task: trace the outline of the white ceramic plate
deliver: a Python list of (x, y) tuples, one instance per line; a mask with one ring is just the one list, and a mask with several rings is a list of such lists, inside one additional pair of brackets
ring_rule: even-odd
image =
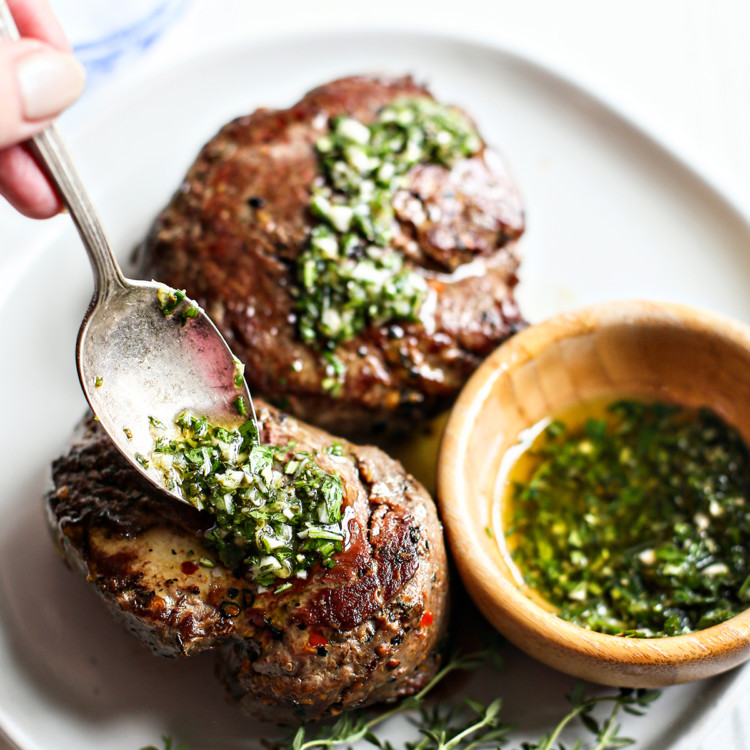
[[(412, 73), (429, 83), (439, 98), (460, 104), (477, 119), (485, 138), (506, 154), (525, 196), (528, 220), (520, 299), (531, 321), (572, 306), (625, 297), (663, 298), (708, 307), (750, 322), (750, 225), (728, 200), (637, 128), (580, 89), (538, 65), (497, 49), (450, 39), (405, 34), (390, 36), (366, 34), (309, 37), (234, 49), (174, 70), (148, 83), (72, 137), (71, 144), (123, 261), (175, 187), (200, 146), (225, 120), (261, 105), (286, 107), (312, 86), (352, 72)], [(56, 559), (45, 528), (41, 504), (49, 460), (61, 452), (84, 407), (73, 361), (75, 335), (93, 288), (87, 262), (72, 228), (59, 219), (41, 255), (0, 305), (6, 323), (0, 346), (5, 382), (2, 392), (0, 545), (0, 728), (22, 750), (135, 750), (169, 733), (196, 750), (251, 747), (269, 731), (226, 705), (209, 656), (174, 663), (153, 657), (113, 623), (93, 594)], [(625, 718), (624, 734), (638, 737), (642, 750), (695, 749), (699, 734), (749, 681), (747, 668), (701, 683), (669, 689), (644, 719)], [(566, 709), (562, 697), (573, 682), (509, 648), (507, 671), (485, 685), (505, 696), (505, 717), (520, 724), (516, 738), (531, 738), (553, 725)], [(403, 739), (404, 723), (390, 728), (395, 739)]]

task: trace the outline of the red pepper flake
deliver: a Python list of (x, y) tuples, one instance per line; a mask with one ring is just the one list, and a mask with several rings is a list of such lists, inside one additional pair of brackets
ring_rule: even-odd
[(420, 623), (422, 627), (428, 627), (432, 625), (434, 621), (434, 617), (431, 611), (426, 611), (422, 616)]
[(312, 649), (324, 648), (328, 645), (328, 641), (320, 632), (311, 629), (309, 633), (308, 644)]
[(184, 561), (181, 565), (182, 572), (186, 575), (191, 575), (195, 573), (198, 569), (198, 565), (191, 561)]
[(239, 606), (234, 602), (229, 601), (225, 601), (221, 603), (219, 608), (221, 613), (224, 617), (232, 619), (236, 617), (240, 614), (241, 610)]

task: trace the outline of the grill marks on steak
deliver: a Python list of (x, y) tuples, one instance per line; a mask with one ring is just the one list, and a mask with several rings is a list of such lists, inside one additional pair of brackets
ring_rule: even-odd
[(246, 368), (245, 373), (251, 389), (305, 419), (341, 434), (360, 435), (379, 429), (399, 430), (447, 405), (486, 354), (524, 323), (513, 296), (519, 262), (515, 242), (525, 228), (520, 196), (500, 158), (488, 147), (450, 169), (436, 165), (417, 165), (408, 176), (409, 186), (397, 193), (393, 246), (405, 254), (407, 265), (425, 277), (431, 290), (419, 323), (398, 321), (381, 327), (372, 326), (335, 351), (347, 371), (340, 396), (334, 397), (321, 386), (328, 373), (319, 353), (301, 342), (296, 329), (294, 262), (306, 246), (313, 221), (308, 211), (309, 189), (319, 172), (314, 143), (327, 132), (329, 119), (343, 113), (369, 124), (383, 106), (402, 97), (430, 97), (429, 92), (410, 78), (382, 79), (352, 76), (315, 89), (289, 110), (275, 111), (262, 109), (227, 124), (202, 150), (173, 199), (159, 217), (137, 255), (140, 274), (187, 290), (211, 315)]
[[(217, 647), (217, 672), (247, 713), (281, 722), (316, 719), (342, 708), (397, 698), (423, 686), (439, 665), (437, 647), (445, 628), (447, 577), (441, 529), (432, 502), (421, 487), (395, 462), (376, 449), (343, 443), (343, 459), (321, 453), (334, 440), (321, 431), (308, 428), (260, 404), (261, 439), (279, 444), (297, 441), (298, 450), (319, 451), (318, 463), (341, 474), (346, 490), (344, 505), (351, 540), (334, 569), (313, 568), (307, 580), (294, 579), (292, 588), (278, 595), (259, 589), (236, 571), (200, 566), (200, 559), (216, 560), (213, 552), (202, 544), (201, 533), (212, 524), (209, 517), (183, 505), (162, 500), (124, 460), (91, 417), (80, 428), (69, 453), (53, 463), (53, 486), (46, 500), (50, 525), (68, 563), (84, 576), (121, 622), (155, 652), (166, 656), (186, 656)], [(425, 611), (433, 613), (434, 625), (424, 628), (421, 619)]]

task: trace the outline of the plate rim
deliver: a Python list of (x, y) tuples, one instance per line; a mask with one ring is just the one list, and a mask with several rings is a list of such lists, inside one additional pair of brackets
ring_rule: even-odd
[(700, 159), (699, 155), (676, 143), (643, 113), (634, 111), (635, 106), (607, 91), (589, 75), (536, 49), (506, 40), (498, 40), (480, 32), (450, 31), (439, 29), (393, 28), (381, 23), (365, 29), (356, 26), (324, 30), (314, 29), (289, 33), (277, 31), (260, 38), (251, 38), (205, 49), (190, 57), (170, 63), (154, 74), (145, 69), (138, 72), (133, 78), (117, 83), (118, 96), (89, 116), (86, 121), (70, 127), (70, 141), (76, 141), (93, 130), (99, 118), (106, 118), (111, 110), (120, 109), (126, 103), (137, 104), (140, 93), (149, 88), (157, 88), (163, 80), (190, 70), (202, 68), (206, 59), (233, 58), (242, 51), (328, 38), (337, 39), (356, 37), (373, 39), (387, 37), (404, 39), (413, 38), (428, 42), (458, 44), (500, 54), (532, 69), (538, 74), (554, 79), (555, 83), (570, 88), (624, 123), (665, 153), (732, 210), (750, 231), (750, 200), (719, 176), (716, 169)]

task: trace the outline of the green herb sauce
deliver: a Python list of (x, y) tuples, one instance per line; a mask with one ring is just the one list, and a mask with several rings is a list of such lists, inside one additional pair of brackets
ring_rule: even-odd
[(367, 125), (348, 117), (338, 117), (332, 122), (330, 134), (319, 139), (316, 145), (323, 177), (311, 190), (310, 210), (319, 223), (313, 228), (308, 248), (300, 255), (297, 263), (298, 329), (303, 340), (321, 349), (333, 350), (340, 342), (350, 339), (370, 325), (381, 324), (393, 319), (415, 320), (428, 292), (424, 277), (404, 266), (403, 254), (390, 247), (394, 218), (393, 199), (397, 191), (406, 185), (406, 173), (418, 163), (442, 164), (447, 167), (481, 149), (481, 140), (468, 119), (459, 111), (427, 98), (402, 100), (382, 109), (373, 124)]
[(678, 635), (709, 627), (742, 612), (750, 603), (750, 463), (747, 449), (737, 432), (708, 410), (689, 410), (665, 404), (622, 401), (610, 405), (601, 418), (588, 418), (580, 426), (569, 428), (560, 419), (551, 422), (517, 463), (508, 499), (508, 547), (527, 585), (557, 609), (561, 617), (593, 630), (618, 635), (649, 637)]
[[(205, 542), (217, 551), (222, 563), (232, 568), (242, 565), (258, 584), (268, 587), (290, 577), (306, 578), (308, 569), (318, 562), (327, 567), (334, 567), (333, 555), (342, 550), (345, 540), (342, 507), (344, 488), (340, 476), (321, 469), (314, 454), (295, 450), (294, 444), (275, 446), (260, 443), (254, 421), (248, 420), (236, 430), (210, 424), (205, 417), (198, 418), (185, 411), (175, 421), (179, 433), (177, 439), (168, 439), (164, 424), (151, 420), (156, 443), (150, 457), (153, 464), (162, 473), (168, 490), (179, 488), (182, 496), (198, 509), (211, 512), (216, 523), (205, 535)], [(330, 455), (342, 455), (340, 446), (336, 443), (327, 450)]]
[(157, 299), (160, 307), (166, 318), (174, 313), (177, 308), (186, 298), (186, 294), (185, 290), (176, 290), (162, 285), (157, 291)]
[[(176, 290), (162, 285), (157, 291), (157, 300), (161, 310), (166, 318), (172, 316), (187, 298), (185, 290)], [(189, 320), (197, 318), (200, 311), (189, 299), (177, 313), (183, 327)]]
[(242, 388), (244, 384), (244, 377), (245, 365), (242, 363), (233, 355), (234, 369), (233, 381), (236, 388)]

